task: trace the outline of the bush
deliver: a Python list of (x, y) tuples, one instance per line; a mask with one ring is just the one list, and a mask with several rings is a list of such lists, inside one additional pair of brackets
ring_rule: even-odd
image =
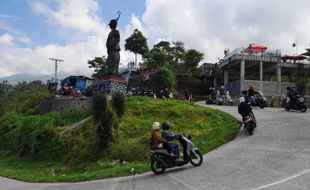
[(176, 77), (174, 73), (171, 69), (166, 66), (165, 66), (161, 68), (160, 67), (160, 72), (163, 82), (164, 87), (168, 88), (169, 89), (173, 88), (176, 84), (177, 80), (176, 82)]
[(37, 115), (33, 116), (22, 116), (15, 112), (8, 112), (0, 118), (0, 148), (9, 150), (16, 153), (20, 156), (31, 156), (39, 158), (62, 158), (63, 149), (64, 149), (63, 141), (60, 135), (59, 127), (67, 125), (74, 122), (78, 121), (87, 116), (87, 112), (70, 112), (66, 113), (52, 112), (42, 116)]
[(112, 100), (112, 104), (113, 108), (115, 111), (118, 117), (121, 118), (123, 115), (125, 111), (125, 98), (123, 94), (119, 93), (115, 93), (114, 95), (113, 93)]
[(94, 119), (96, 127), (96, 132), (99, 139), (99, 144), (101, 147), (105, 147), (110, 141), (112, 141), (117, 129), (118, 123), (117, 116), (116, 118), (115, 114), (112, 109), (108, 106), (106, 97), (101, 95), (96, 95), (93, 100), (93, 111)]
[(62, 146), (62, 142), (58, 132), (56, 128), (49, 123), (37, 116), (30, 116), (28, 117), (21, 117), (16, 121), (14, 129), (9, 131), (6, 135), (8, 142), (8, 148), (12, 149), (20, 156), (35, 156), (39, 158), (52, 158), (50, 157), (56, 158), (60, 155), (60, 151)]
[(96, 160), (100, 155), (98, 151), (98, 140), (92, 121), (85, 123), (82, 127), (75, 131), (73, 135), (68, 136), (64, 139), (65, 149), (66, 154), (64, 157), (64, 161), (70, 165), (70, 166), (74, 166), (79, 165), (86, 162), (90, 162)]
[(42, 100), (46, 98), (51, 96), (51, 94), (47, 92), (34, 92), (29, 95), (29, 97), (22, 103), (21, 112), (21, 113), (25, 113), (26, 115), (30, 115), (37, 114), (38, 112), (38, 107)]

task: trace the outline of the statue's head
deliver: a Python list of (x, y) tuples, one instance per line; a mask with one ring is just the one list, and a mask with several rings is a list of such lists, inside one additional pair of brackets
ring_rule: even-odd
[(115, 29), (117, 26), (118, 19), (120, 18), (121, 12), (120, 11), (116, 12), (119, 14), (117, 18), (116, 19), (112, 19), (109, 24), (110, 28)]

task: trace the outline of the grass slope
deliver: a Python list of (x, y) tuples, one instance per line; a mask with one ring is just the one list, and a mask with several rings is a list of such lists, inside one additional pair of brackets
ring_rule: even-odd
[[(85, 146), (81, 152), (85, 151), (89, 153), (84, 156), (84, 161), (71, 164), (67, 162), (45, 161), (39, 161), (32, 158), (18, 158), (5, 151), (0, 151), (0, 175), (6, 177), (12, 178), (24, 181), (39, 182), (72, 182), (89, 180), (128, 175), (145, 172), (150, 170), (149, 163), (150, 152), (149, 154), (148, 144), (151, 132), (151, 124), (155, 121), (163, 122), (168, 121), (172, 124), (171, 131), (175, 133), (182, 133), (191, 134), (195, 145), (200, 148), (203, 154), (233, 139), (236, 135), (238, 131), (238, 125), (235, 119), (228, 114), (222, 112), (176, 100), (170, 100), (152, 99), (144, 97), (129, 97), (126, 102), (126, 112), (120, 123), (118, 135), (115, 141), (109, 145), (106, 149), (98, 151), (89, 151), (92, 147), (90, 138), (94, 138), (92, 122), (87, 123), (82, 132), (83, 138), (78, 141), (72, 141), (72, 144), (84, 143)], [(92, 154), (99, 154), (95, 156)]]

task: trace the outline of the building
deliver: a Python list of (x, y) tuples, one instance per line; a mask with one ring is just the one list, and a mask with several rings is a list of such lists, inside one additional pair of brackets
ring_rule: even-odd
[(85, 89), (93, 84), (93, 79), (83, 76), (70, 76), (65, 78), (64, 78), (61, 83), (62, 87), (63, 86), (71, 87), (81, 89)]
[(208, 76), (213, 76), (214, 74), (215, 67), (216, 67), (214, 63), (203, 63), (203, 64), (199, 66), (199, 68), (200, 72)]
[(232, 96), (240, 95), (240, 91), (247, 89), (251, 85), (255, 86), (257, 90), (263, 92), (267, 96), (280, 96), (286, 94), (286, 86), (294, 85), (290, 83), (286, 83), (282, 82), (283, 76), (290, 77), (298, 75), (303, 75), (309, 73), (310, 69), (310, 65), (305, 56), (302, 59), (298, 56), (289, 57), (281, 56), (281, 50), (268, 50), (267, 46), (262, 46), (252, 43), (246, 48), (239, 48), (225, 55), (225, 57), (219, 62), (220, 73), (218, 81), (221, 81)]

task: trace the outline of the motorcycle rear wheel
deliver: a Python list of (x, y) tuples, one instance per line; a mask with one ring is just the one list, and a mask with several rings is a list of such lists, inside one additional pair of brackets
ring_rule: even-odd
[(191, 152), (190, 159), (190, 163), (194, 166), (199, 166), (201, 165), (203, 161), (203, 157), (199, 150), (195, 150), (195, 153), (197, 154), (195, 154)]
[(151, 162), (151, 169), (153, 172), (153, 173), (157, 175), (160, 174), (164, 173), (166, 169), (162, 164), (154, 159), (152, 159)]
[(249, 125), (251, 126), (247, 126), (246, 129), (249, 135), (253, 135), (254, 127), (254, 125), (252, 124)]

